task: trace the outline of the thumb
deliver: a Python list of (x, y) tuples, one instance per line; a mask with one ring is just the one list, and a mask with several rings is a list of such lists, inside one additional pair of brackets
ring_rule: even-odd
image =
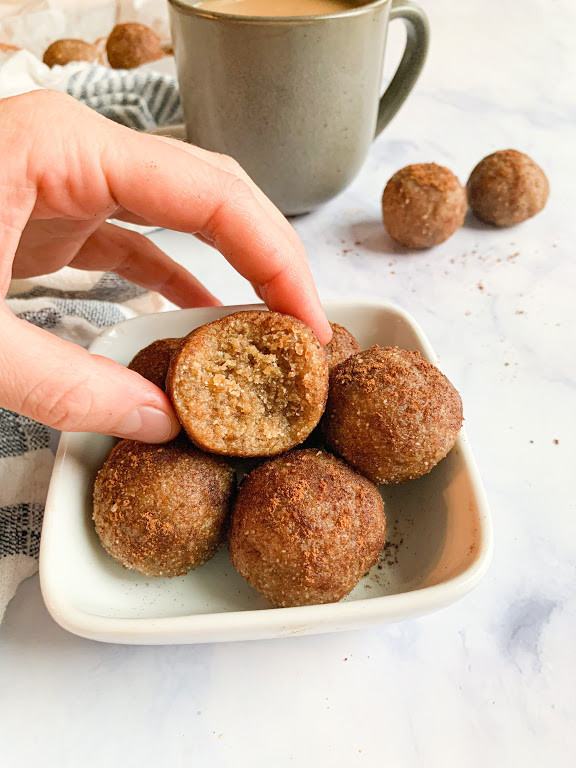
[(63, 340), (14, 316), (3, 313), (0, 324), (0, 405), (59, 430), (68, 431), (89, 431), (130, 438), (146, 442), (166, 442), (178, 434), (180, 427), (169, 401), (163, 392), (138, 374), (107, 358), (91, 354), (79, 346)]

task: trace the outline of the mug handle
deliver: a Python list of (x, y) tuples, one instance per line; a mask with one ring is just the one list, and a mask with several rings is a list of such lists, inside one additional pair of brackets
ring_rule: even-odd
[(429, 25), (427, 17), (423, 10), (417, 5), (409, 0), (393, 0), (390, 12), (389, 21), (400, 18), (405, 22), (407, 36), (405, 49), (399, 65), (387, 89), (380, 100), (375, 134), (375, 138), (392, 119), (402, 105), (418, 79), (426, 58), (429, 42)]

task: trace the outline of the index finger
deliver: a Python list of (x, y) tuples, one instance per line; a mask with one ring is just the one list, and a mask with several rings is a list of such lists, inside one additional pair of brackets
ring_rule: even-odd
[(315, 332), (321, 343), (327, 343), (331, 336), (331, 330), (320, 302), (302, 243), (281, 213), (259, 192), (239, 174), (224, 169), (206, 159), (158, 137), (141, 134), (116, 126), (113, 158), (104, 154), (102, 162), (111, 194), (121, 207), (150, 223), (175, 230), (202, 235), (211, 241), (237, 271), (250, 282), (258, 286), (261, 296), (271, 309), (294, 315), (308, 324)]

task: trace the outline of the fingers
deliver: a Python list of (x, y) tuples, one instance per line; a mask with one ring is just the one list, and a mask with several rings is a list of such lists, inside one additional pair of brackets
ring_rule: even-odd
[(105, 222), (100, 228), (89, 237), (69, 265), (82, 270), (103, 270), (112, 271), (131, 282), (153, 291), (158, 291), (170, 301), (183, 308), (196, 307), (217, 306), (221, 304), (201, 283), (184, 268), (171, 259), (145, 236)]
[(165, 442), (175, 437), (181, 429), (166, 394), (141, 376), (106, 358), (90, 354), (79, 346), (64, 341), (3, 311), (0, 321), (2, 344), (0, 355), (0, 405), (60, 430), (97, 432), (149, 442)]
[[(256, 286), (271, 308), (292, 314), (309, 324), (323, 343), (329, 340), (331, 331), (320, 303), (301, 241), (286, 220), (233, 160), (186, 145), (139, 133), (110, 121), (62, 94), (39, 91), (4, 101), (0, 104), (0, 145), (8, 148), (0, 179), (12, 193), (16, 188), (25, 190), (22, 211), (37, 219), (80, 222), (103, 220), (115, 214), (132, 216), (134, 220), (198, 235), (215, 246), (239, 273)], [(5, 264), (9, 264), (22, 229), (20, 216), (5, 254)], [(8, 267), (0, 277), (0, 289), (7, 280)], [(27, 137), (26, 143), (17, 140), (22, 134)]]
[(180, 145), (155, 137), (131, 132), (129, 138), (122, 134), (124, 144), (116, 145), (114, 155), (103, 161), (110, 192), (122, 208), (145, 221), (176, 230), (200, 234), (215, 246), (241, 275), (259, 287), (270, 308), (295, 315), (311, 326), (323, 344), (331, 338), (331, 331), (318, 297), (302, 243), (285, 219), (245, 176), (232, 160), (225, 160), (228, 170), (218, 166), (210, 153), (211, 161), (207, 161), (203, 152), (191, 152)]
[(248, 184), (259, 202), (269, 215), (276, 219), (288, 237), (299, 250), (304, 254), (304, 249), (299, 237), (294, 229), (280, 211), (254, 182), (237, 161), (229, 156), (209, 151), (183, 141), (167, 137), (159, 137), (159, 139), (217, 168), (228, 172), (240, 178)]

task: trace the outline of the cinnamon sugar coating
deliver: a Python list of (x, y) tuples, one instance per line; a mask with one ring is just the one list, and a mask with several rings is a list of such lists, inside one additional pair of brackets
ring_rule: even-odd
[(166, 378), (171, 358), (174, 353), (183, 343), (183, 339), (179, 338), (167, 338), (154, 341), (149, 345), (138, 352), (129, 364), (128, 368), (138, 373), (163, 390), (165, 389)]
[(510, 149), (496, 152), (484, 158), (473, 170), (467, 184), (468, 201), (475, 215), (482, 221), (500, 227), (512, 226), (532, 217), (544, 208), (549, 195), (549, 184), (546, 176), (540, 167), (528, 156), (516, 150)]
[(265, 463), (253, 470), (241, 484), (233, 512), (229, 538), (230, 561), (248, 582), (276, 606), (282, 607), (335, 602), (346, 596), (377, 560), (385, 542), (385, 518), (382, 498), (373, 484), (342, 461), (324, 451), (310, 449), (292, 451)]
[(331, 322), (330, 325), (333, 333), (331, 340), (324, 348), (326, 353), (329, 371), (330, 372), (340, 363), (349, 357), (361, 351), (361, 346), (353, 335), (343, 326), (337, 323)]
[(466, 194), (457, 177), (448, 169), (433, 163), (408, 165), (394, 174), (385, 187), (382, 199), (382, 206), (384, 225), (389, 235), (404, 246), (418, 249), (431, 247), (446, 241), (463, 223), (467, 208)]
[(165, 445), (151, 445), (124, 439), (115, 446), (98, 474), (94, 488), (93, 519), (102, 544), (112, 557), (126, 568), (134, 569), (145, 575), (167, 577), (182, 575), (204, 563), (213, 556), (221, 545), (235, 481), (233, 469), (222, 458), (203, 454), (181, 437)]
[(302, 442), (316, 426), (324, 410), (328, 389), (328, 367), (325, 352), (310, 328), (293, 317), (274, 312), (253, 310), (234, 313), (198, 328), (189, 335), (171, 360), (166, 387), (180, 421), (194, 444), (205, 451), (234, 456), (268, 456), (283, 452)]
[(331, 375), (330, 391), (322, 426), (327, 446), (375, 482), (384, 484), (402, 482), (426, 474), (445, 456), (455, 443), (463, 421), (461, 397), (448, 379), (417, 352), (390, 347), (373, 346), (341, 363)]

